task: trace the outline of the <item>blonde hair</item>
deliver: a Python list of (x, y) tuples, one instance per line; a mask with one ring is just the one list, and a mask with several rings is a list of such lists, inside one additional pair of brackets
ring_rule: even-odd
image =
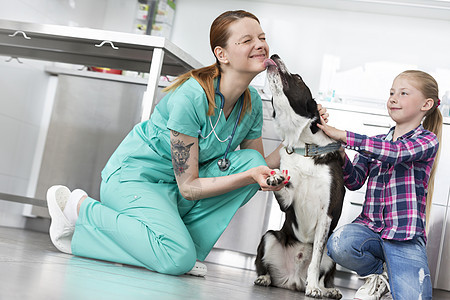
[[(399, 74), (397, 77), (404, 76), (410, 78), (416, 83), (415, 87), (427, 98), (433, 99), (434, 103), (433, 107), (429, 110), (427, 112), (423, 121), (423, 128), (432, 132), (437, 136), (439, 143), (442, 141), (442, 134), (443, 118), (438, 106), (440, 102), (438, 94), (438, 85), (436, 81), (432, 76), (425, 72), (417, 70), (408, 70)], [(439, 147), (430, 175), (428, 183), (428, 189), (426, 205), (426, 225), (428, 230), (429, 219), (434, 189), (434, 183), (436, 170), (440, 155), (440, 151), (441, 147)]]
[[(192, 77), (197, 80), (202, 87), (207, 97), (208, 103), (208, 110), (207, 115), (210, 116), (214, 114), (214, 109), (216, 108), (215, 99), (214, 80), (220, 76), (221, 72), (220, 63), (216, 57), (216, 63), (206, 67), (192, 70), (179, 76), (174, 83), (164, 89), (164, 92), (172, 91), (176, 89)], [(229, 27), (232, 23), (243, 18), (251, 18), (260, 23), (256, 16), (248, 12), (241, 10), (234, 11), (228, 11), (223, 13), (214, 20), (210, 29), (210, 45), (213, 52), (216, 47), (226, 48), (230, 34)], [(244, 93), (243, 112), (251, 111), (251, 97), (249, 89), (247, 88)], [(241, 114), (240, 120), (242, 120), (243, 114)]]

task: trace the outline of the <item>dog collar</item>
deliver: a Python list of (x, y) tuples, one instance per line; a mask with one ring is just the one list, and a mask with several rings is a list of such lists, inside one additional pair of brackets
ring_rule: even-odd
[(310, 157), (329, 153), (340, 149), (342, 143), (336, 142), (324, 146), (320, 146), (313, 144), (305, 144), (305, 147), (297, 148), (293, 148), (289, 149), (285, 147), (286, 152), (290, 155), (290, 154), (295, 153), (306, 157)]

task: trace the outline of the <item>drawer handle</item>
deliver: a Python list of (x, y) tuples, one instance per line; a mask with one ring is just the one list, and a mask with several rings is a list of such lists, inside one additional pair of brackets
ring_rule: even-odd
[(378, 127), (383, 128), (391, 128), (391, 127), (388, 123), (387, 125), (381, 124), (364, 123), (363, 123), (364, 126)]
[(19, 31), (17, 31), (13, 34), (8, 35), (8, 36), (13, 37), (14, 37), (18, 34), (22, 34), (24, 38), (30, 40), (28, 39), (32, 39), (31, 38), (27, 36), (25, 32), (23, 31), (17, 30)]
[(10, 57), (4, 61), (6, 62), (10, 62), (14, 59), (17, 60), (18, 63), (23, 64), (23, 63), (18, 57), (14, 57), (12, 56)]
[(101, 47), (105, 44), (107, 43), (108, 44), (115, 50), (116, 50), (120, 49), (114, 45), (113, 42), (109, 41), (104, 41), (99, 44), (95, 44), (95, 46), (100, 48)]
[(351, 204), (357, 206), (363, 206), (363, 203), (356, 201), (350, 201)]

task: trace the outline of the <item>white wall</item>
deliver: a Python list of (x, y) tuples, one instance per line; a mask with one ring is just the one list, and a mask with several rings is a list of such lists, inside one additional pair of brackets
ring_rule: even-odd
[[(310, 87), (314, 95), (318, 94), (323, 60), (325, 53), (340, 58), (340, 73), (358, 67), (365, 67), (367, 63), (384, 61), (399, 64), (401, 70), (403, 65), (411, 65), (428, 72), (435, 76), (440, 85), (441, 94), (450, 89), (450, 70), (439, 70), (445, 68), (450, 69), (450, 39), (447, 35), (450, 31), (450, 21), (426, 19), (322, 9), (283, 4), (259, 3), (255, 1), (244, 1), (230, 0), (226, 1), (206, 0), (179, 0), (177, 6), (172, 41), (204, 64), (212, 64), (214, 60), (209, 45), (209, 27), (216, 16), (227, 10), (243, 9), (254, 13), (260, 20), (272, 53), (278, 53), (286, 62), (292, 72), (299, 73)], [(364, 83), (374, 88), (362, 90), (355, 83), (355, 87), (360, 93), (368, 93), (367, 98), (383, 97), (382, 102), (386, 100), (393, 77), (398, 73), (398, 68), (386, 67), (380, 76), (385, 76), (377, 82)]]

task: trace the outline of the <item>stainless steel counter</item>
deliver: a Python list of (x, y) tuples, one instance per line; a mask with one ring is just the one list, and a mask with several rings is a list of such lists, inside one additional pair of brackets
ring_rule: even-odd
[(162, 49), (165, 55), (162, 67), (162, 74), (169, 75), (176, 75), (201, 66), (199, 62), (167, 39), (162, 37), (124, 33), (85, 28), (28, 23), (4, 20), (0, 20), (0, 54), (16, 57), (30, 58), (43, 60), (96, 66), (145, 72), (149, 71), (154, 58), (155, 50)]

